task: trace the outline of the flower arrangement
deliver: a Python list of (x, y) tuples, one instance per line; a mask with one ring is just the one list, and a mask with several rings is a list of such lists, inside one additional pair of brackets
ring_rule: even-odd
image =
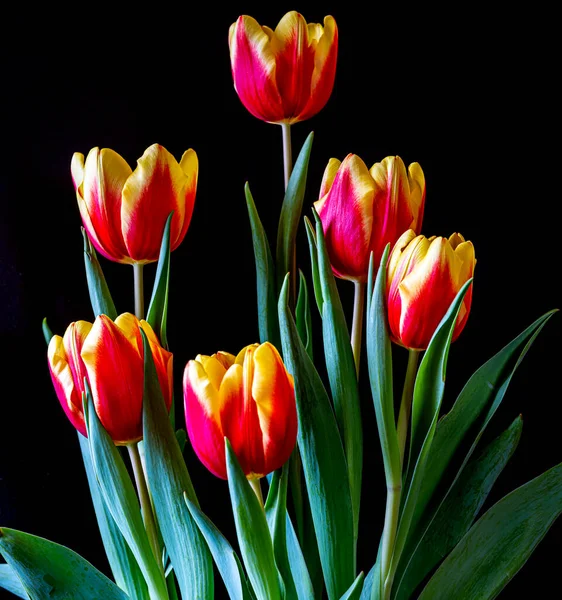
[[(313, 25), (295, 11), (287, 13), (273, 30), (244, 15), (232, 25), (228, 37), (234, 86), (242, 104), (256, 118), (282, 126), (285, 190), (274, 248), (270, 243), (248, 184), (245, 192), (255, 258), (259, 339), (235, 354), (222, 350), (193, 357), (183, 368), (183, 403), (174, 398), (173, 348), (167, 343), (169, 286), (174, 274), (171, 254), (188, 234), (198, 184), (198, 157), (188, 149), (179, 161), (158, 143), (148, 147), (133, 170), (117, 152), (104, 148), (72, 156), (71, 172), (83, 227), (86, 276), (94, 318), (70, 323), (62, 336), (52, 334), (46, 319), (43, 326), (54, 393), (77, 433), (96, 516), (113, 580), (70, 549), (34, 535), (5, 527), (0, 529), (0, 585), (20, 598), (213, 599), (219, 577), (229, 598), (354, 600), (495, 598), (523, 565), (562, 510), (562, 464), (553, 467), (504, 497), (481, 516), (479, 510), (520, 440), (522, 423), (519, 417), (497, 438), (482, 445), (483, 434), (502, 401), (517, 366), (554, 311), (540, 317), (473, 374), (446, 415), (442, 410), (449, 349), (469, 322), (476, 266), (475, 247), (458, 232), (448, 237), (422, 236), (427, 183), (421, 165), (390, 155), (369, 167), (356, 155), (328, 162), (312, 208), (303, 206), (314, 135), (308, 137), (292, 165), (291, 125), (315, 116), (326, 105), (335, 82), (339, 30), (333, 16)], [(364, 467), (360, 378), (368, 378), (384, 468), (386, 511), (368, 570), (358, 570), (357, 545), (362, 534), (361, 520)], [(227, 483), (237, 539), (228, 539), (211, 521), (199, 501), (184, 458), (187, 439), (203, 466)], [(118, 313), (97, 255), (134, 268), (134, 312)], [(409, 356), (400, 402), (395, 405), (393, 349), (406, 348)], [(348, 310), (340, 298), (341, 280), (353, 281), (354, 299), (350, 331), (347, 324)], [(145, 305), (144, 266), (158, 263), (150, 301)], [(309, 256), (297, 256), (296, 236), (300, 226), (307, 232)], [(321, 323), (321, 345), (314, 343), (313, 321)]]

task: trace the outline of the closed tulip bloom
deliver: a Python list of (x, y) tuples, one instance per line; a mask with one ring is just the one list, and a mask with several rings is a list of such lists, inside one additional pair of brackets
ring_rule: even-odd
[(330, 97), (334, 84), (338, 46), (338, 30), (334, 19), (330, 16), (325, 17), (324, 26), (314, 23), (308, 24), (301, 14), (291, 11), (282, 18), (274, 31), (268, 27), (259, 25), (255, 18), (243, 15), (229, 28), (229, 44), (234, 85), (240, 100), (252, 115), (266, 122), (291, 124), (311, 118), (322, 109)]
[(334, 274), (338, 277), (358, 282), (366, 282), (370, 256), (373, 251), (375, 264), (379, 264), (384, 249), (389, 242), (393, 246), (403, 232), (408, 229), (419, 231), (423, 218), (425, 198), (425, 178), (419, 163), (411, 163), (407, 169), (399, 156), (390, 156), (368, 169), (362, 159), (350, 153), (342, 162), (332, 157), (325, 170), (320, 191), (320, 198), (314, 205), (322, 222), (328, 253)]
[(224, 438), (228, 438), (242, 468), (248, 479), (260, 478), (282, 466), (288, 459), (296, 443), (297, 429), (297, 417), (292, 376), (288, 373), (276, 348), (267, 342), (245, 347), (237, 356), (224, 352), (219, 352), (211, 356), (198, 355), (195, 360), (189, 361), (185, 369), (183, 385), (187, 431), (193, 447), (200, 460), (214, 475), (227, 479)]
[(161, 389), (168, 409), (171, 405), (173, 388), (172, 373), (172, 354), (161, 347), (156, 336), (148, 323), (137, 319), (134, 315), (126, 313), (119, 316), (114, 322), (105, 315), (98, 316), (93, 324), (83, 321), (70, 324), (63, 339), (56, 335), (51, 339), (48, 350), (49, 366), (54, 386), (59, 400), (71, 422), (82, 434), (86, 435), (81, 395), (84, 391), (84, 376), (88, 381), (92, 392), (94, 407), (102, 424), (117, 445), (136, 442), (142, 438), (142, 403), (144, 383), (144, 355), (140, 327), (145, 331), (151, 348)]
[(162, 146), (155, 144), (147, 149), (139, 160), (134, 171), (122, 157), (111, 149), (92, 148), (84, 162), (84, 154), (74, 153), (71, 164), (71, 171), (83, 225), (96, 249), (109, 260), (130, 264), (144, 264), (158, 260), (165, 223), (171, 211), (175, 211), (172, 219), (170, 244), (173, 251), (183, 241), (190, 223), (195, 199), (198, 174), (198, 161), (196, 153), (191, 149), (186, 151), (179, 162)]
[[(425, 350), (438, 326), (460, 289), (473, 275), (476, 261), (473, 244), (456, 232), (448, 238), (440, 237), (426, 238), (410, 230), (402, 235), (394, 247), (390, 256), (387, 269), (388, 318), (391, 337), (393, 341), (409, 349), (418, 350)], [(472, 298), (472, 285), (465, 294), (456, 323), (452, 339), (456, 340), (464, 328), (470, 311)]]

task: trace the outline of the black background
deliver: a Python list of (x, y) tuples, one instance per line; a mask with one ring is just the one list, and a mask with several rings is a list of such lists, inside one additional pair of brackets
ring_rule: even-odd
[[(560, 306), (559, 227), (560, 220), (559, 149), (551, 147), (559, 132), (555, 75), (557, 71), (549, 28), (554, 15), (525, 13), (491, 14), (467, 5), (450, 12), (406, 11), (404, 7), (372, 5), (366, 10), (351, 2), (312, 7), (275, 4), (251, 6), (242, 2), (223, 8), (213, 4), (175, 8), (160, 3), (118, 14), (115, 6), (94, 5), (84, 11), (20, 15), (6, 25), (4, 61), (0, 260), (2, 359), (0, 413), (0, 524), (40, 535), (71, 547), (108, 573), (84, 476), (75, 433), (60, 408), (50, 382), (40, 322), (46, 315), (53, 330), (61, 335), (72, 320), (92, 318), (84, 275), (80, 221), (69, 169), (72, 153), (97, 146), (115, 148), (132, 166), (148, 145), (158, 141), (179, 158), (187, 147), (196, 149), (201, 165), (196, 205), (188, 236), (173, 255), (168, 338), (175, 355), (176, 398), (181, 398), (181, 377), (185, 363), (196, 355), (224, 349), (233, 352), (258, 339), (252, 243), (242, 187), (248, 180), (269, 237), (274, 241), (283, 188), (280, 128), (255, 119), (241, 105), (232, 86), (227, 41), (228, 26), (243, 12), (273, 27), (287, 10), (298, 8), (313, 23), (332, 13), (339, 25), (340, 47), (336, 85), (330, 101), (319, 115), (292, 128), (295, 155), (310, 130), (315, 132), (305, 206), (308, 215), (328, 159), (356, 152), (369, 165), (395, 153), (407, 163), (419, 161), (426, 175), (427, 195), (423, 234), (448, 235), (458, 230), (475, 244), (477, 260), (472, 313), (464, 332), (451, 351), (444, 409), (448, 409), (467, 378), (475, 369), (545, 311)], [(559, 429), (560, 314), (548, 323), (517, 373), (488, 433), (496, 436), (521, 412), (525, 421), (520, 446), (491, 493), (485, 507), (562, 460)], [(370, 569), (382, 526), (385, 493), (379, 446), (364, 364), (361, 380), (366, 457), (359, 568)], [(562, 522), (557, 522), (501, 597), (510, 599), (529, 592), (544, 596), (559, 577), (553, 568), (562, 549)], [(185, 456), (203, 508), (233, 542), (234, 538), (226, 484), (206, 472), (188, 446)], [(132, 269), (100, 259), (119, 312), (132, 311)], [(305, 273), (310, 272), (303, 228), (299, 234), (299, 262)], [(339, 287), (346, 310), (351, 313), (352, 285), (341, 281)], [(395, 349), (396, 372), (404, 368), (405, 350)], [(145, 268), (148, 297), (155, 266)], [(317, 334), (320, 320), (313, 306)]]

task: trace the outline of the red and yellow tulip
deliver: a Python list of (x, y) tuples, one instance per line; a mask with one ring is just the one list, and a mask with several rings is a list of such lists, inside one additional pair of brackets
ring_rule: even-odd
[[(390, 256), (387, 269), (387, 281), (388, 317), (391, 337), (393, 341), (409, 349), (426, 350), (435, 331), (460, 289), (473, 275), (476, 261), (474, 247), (470, 241), (466, 241), (462, 235), (455, 233), (448, 238), (440, 237), (426, 238), (422, 235), (416, 236), (415, 231), (409, 230), (402, 235), (394, 247)], [(453, 341), (460, 335), (467, 321), (471, 306), (472, 296), (472, 286), (470, 286), (465, 295), (457, 320), (453, 335)]]
[(330, 159), (323, 176), (319, 199), (314, 205), (322, 222), (328, 253), (334, 274), (338, 277), (355, 281), (366, 282), (370, 255), (373, 251), (375, 264), (379, 264), (384, 249), (389, 242), (393, 246), (403, 232), (408, 229), (419, 231), (422, 223), (425, 199), (425, 178), (419, 163), (411, 163), (407, 169), (399, 156), (390, 156), (368, 169), (362, 159), (350, 153), (342, 162), (334, 158)]
[(83, 320), (70, 324), (63, 338), (54, 335), (49, 344), (48, 359), (51, 376), (59, 400), (70, 421), (82, 434), (86, 435), (82, 402), (82, 395), (84, 391), (84, 377), (88, 380), (92, 393), (95, 410), (102, 424), (117, 444), (134, 443), (142, 438), (142, 404), (144, 380), (144, 363), (143, 346), (140, 328), (144, 330), (151, 348), (159, 381), (167, 407), (171, 406), (173, 389), (172, 370), (172, 354), (161, 347), (156, 336), (148, 323), (137, 319), (134, 315), (126, 313), (119, 316), (114, 322), (105, 315), (98, 316), (93, 325)]
[(214, 474), (223, 479), (227, 479), (224, 438), (228, 438), (244, 472), (249, 479), (262, 477), (282, 466), (288, 459), (296, 443), (297, 429), (297, 417), (292, 376), (288, 373), (276, 348), (267, 342), (261, 345), (253, 344), (242, 349), (237, 356), (224, 352), (218, 352), (210, 356), (199, 355), (186, 366), (183, 379), (186, 424), (190, 440), (197, 455), (204, 465)]
[(95, 248), (105, 257), (115, 262), (145, 264), (158, 259), (165, 224), (170, 212), (174, 211), (171, 227), (170, 246), (173, 251), (183, 241), (190, 223), (195, 199), (198, 174), (198, 161), (196, 153), (191, 149), (186, 151), (179, 162), (162, 146), (155, 144), (147, 149), (139, 160), (134, 171), (122, 157), (111, 149), (92, 148), (84, 162), (84, 154), (74, 153), (71, 164), (71, 171), (83, 224)]
[(301, 14), (291, 11), (282, 18), (274, 31), (268, 27), (259, 25), (253, 17), (242, 15), (229, 29), (229, 43), (234, 86), (241, 101), (251, 114), (266, 122), (291, 124), (311, 118), (322, 109), (330, 97), (334, 83), (338, 48), (338, 29), (332, 16), (325, 17), (324, 26), (314, 23), (308, 24)]

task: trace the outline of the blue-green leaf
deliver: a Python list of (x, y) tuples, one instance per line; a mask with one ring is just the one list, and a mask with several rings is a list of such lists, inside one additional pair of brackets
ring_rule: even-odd
[(132, 600), (149, 600), (148, 590), (144, 578), (132, 553), (106, 506), (97, 480), (94, 472), (88, 439), (77, 432), (91, 497), (105, 552), (117, 585), (126, 592)]
[(105, 504), (127, 543), (142, 572), (151, 595), (166, 597), (166, 586), (163, 574), (159, 568), (151, 548), (143, 523), (138, 500), (126, 467), (121, 456), (111, 438), (102, 425), (94, 409), (89, 388), (87, 388), (84, 405), (84, 412), (93, 466)]
[(410, 561), (403, 577), (397, 586), (396, 598), (406, 600), (411, 597), (416, 588), (437, 564), (448, 554), (468, 531), (495, 482), (515, 450), (520, 439), (522, 428), (522, 420), (520, 415), (505, 432), (487, 446), (479, 455), (472, 458), (445, 497)]
[(0, 552), (19, 579), (23, 588), (32, 600), (91, 600), (97, 598), (108, 600), (127, 600), (127, 595), (110, 580), (87, 561), (72, 550), (48, 540), (19, 531), (2, 528), (0, 532)]
[(363, 437), (359, 394), (356, 369), (347, 323), (332, 270), (325, 242), (322, 223), (315, 210), (316, 235), (318, 254), (318, 266), (323, 302), (322, 322), (325, 359), (335, 412), (336, 418), (343, 441), (347, 466), (353, 513), (354, 535), (357, 540), (361, 492), (363, 453)]
[(276, 565), (272, 540), (269, 531), (264, 511), (253, 491), (241, 468), (229, 442), (225, 439), (228, 482), (236, 529), (238, 539), (243, 561), (250, 581), (257, 600), (280, 600), (282, 596), (280, 584), (280, 578)]
[(141, 329), (144, 349), (143, 431), (146, 475), (161, 533), (175, 573), (183, 598), (206, 599), (212, 596), (214, 587), (213, 580), (212, 560), (206, 544), (183, 499), (184, 491), (193, 503), (198, 504), (194, 489), (175, 434), (169, 419), (157, 375), (149, 343), (144, 333)]
[(486, 600), (495, 598), (524, 564), (562, 511), (562, 463), (510, 493), (488, 510), (475, 524), (444, 561), (419, 596), (419, 600), (449, 600), (453, 598), (475, 598)]
[(187, 434), (185, 430), (186, 429), (178, 429), (175, 433), (177, 442), (181, 452), (183, 456), (183, 454), (187, 440)]
[(320, 378), (301, 341), (288, 304), (288, 275), (281, 291), (279, 303), (279, 316), (284, 360), (288, 370), (294, 377), (299, 426), (298, 441), (324, 576), (329, 599), (338, 600), (347, 590), (355, 578), (354, 567), (354, 542), (352, 509), (345, 457), (336, 422), (328, 396)]
[(308, 567), (297, 537), (294, 527), (288, 514), (286, 516), (287, 550), (291, 573), (297, 589), (298, 600), (310, 600), (315, 597), (313, 585), (309, 574)]
[(360, 600), (361, 595), (364, 583), (365, 576), (362, 571), (357, 577), (347, 592), (342, 596), (340, 600)]
[(173, 210), (168, 217), (164, 229), (158, 263), (152, 295), (147, 315), (147, 321), (151, 326), (164, 348), (168, 349), (167, 334), (166, 335), (168, 304), (168, 298), (170, 271), (170, 237), (171, 223), (173, 215)]
[(318, 251), (315, 231), (314, 227), (308, 218), (305, 216), (304, 221), (308, 240), (311, 263), (311, 268), (313, 284), (313, 288), (317, 305), (320, 315), (323, 315), (323, 297), (321, 284), (320, 280), (318, 260)]
[(226, 588), (231, 600), (248, 600), (250, 595), (241, 563), (236, 553), (230, 544), (222, 534), (204, 513), (184, 494), (184, 498), (191, 515), (199, 528), (206, 541)]
[(308, 166), (314, 134), (311, 132), (305, 141), (294, 165), (288, 184), (281, 210), (278, 228), (276, 260), (277, 284), (280, 290), (285, 274), (293, 271), (295, 267), (296, 237), (299, 223), (301, 218), (302, 208), (306, 186)]
[(84, 241), (84, 256), (87, 281), (92, 308), (95, 317), (101, 314), (107, 315), (111, 320), (115, 320), (118, 315), (94, 248), (84, 228), (82, 228), (82, 233)]
[(313, 355), (312, 322), (310, 307), (308, 296), (308, 290), (305, 277), (302, 271), (299, 268), (299, 291), (297, 299), (297, 303), (295, 312), (297, 329), (309, 356), (313, 361)]
[(50, 341), (53, 336), (53, 334), (47, 322), (47, 318), (44, 318), (42, 322), (42, 329), (45, 341), (46, 341), (47, 345), (49, 345)]
[(274, 346), (279, 347), (279, 328), (277, 316), (277, 300), (275, 268), (267, 236), (260, 219), (248, 184), (246, 182), (245, 189), (246, 200), (250, 220), (256, 269), (258, 316), (259, 335), (261, 344), (269, 340)]
[(25, 600), (29, 600), (29, 596), (25, 590), (19, 578), (9, 564), (0, 564), (0, 587), (8, 591), (16, 596)]

